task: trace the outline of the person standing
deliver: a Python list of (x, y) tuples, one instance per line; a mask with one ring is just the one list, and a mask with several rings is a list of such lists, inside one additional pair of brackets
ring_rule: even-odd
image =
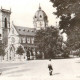
[(49, 60), (48, 66), (50, 77), (52, 75), (53, 69), (52, 65), (51, 58)]

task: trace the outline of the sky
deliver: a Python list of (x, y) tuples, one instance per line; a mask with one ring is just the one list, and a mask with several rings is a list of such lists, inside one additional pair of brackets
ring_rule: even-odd
[(12, 12), (11, 15), (11, 23), (13, 21), (15, 25), (29, 27), (34, 27), (33, 24), (33, 18), (35, 14), (39, 7), (39, 2), (42, 9), (42, 11), (43, 9), (46, 14), (47, 14), (49, 23), (47, 24), (56, 26), (56, 21), (60, 20), (58, 19), (56, 19), (56, 15), (55, 15), (52, 13), (56, 11), (56, 9), (52, 7), (52, 2), (51, 4), (50, 0), (0, 0), (0, 7), (1, 5), (3, 9), (10, 9), (10, 7)]

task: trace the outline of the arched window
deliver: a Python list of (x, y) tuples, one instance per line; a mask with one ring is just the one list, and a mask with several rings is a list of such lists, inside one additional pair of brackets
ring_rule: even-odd
[(5, 28), (7, 28), (7, 18), (5, 18)]
[(41, 18), (42, 18), (41, 14), (40, 17)]

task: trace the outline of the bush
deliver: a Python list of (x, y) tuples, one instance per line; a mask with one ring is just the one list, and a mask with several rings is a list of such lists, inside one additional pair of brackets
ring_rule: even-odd
[(64, 53), (63, 52), (62, 57), (67, 58), (69, 58), (69, 54), (68, 53)]

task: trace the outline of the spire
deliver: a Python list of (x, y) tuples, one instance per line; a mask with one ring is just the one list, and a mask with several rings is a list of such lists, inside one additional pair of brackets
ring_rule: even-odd
[(39, 10), (41, 10), (41, 7), (39, 2)]

